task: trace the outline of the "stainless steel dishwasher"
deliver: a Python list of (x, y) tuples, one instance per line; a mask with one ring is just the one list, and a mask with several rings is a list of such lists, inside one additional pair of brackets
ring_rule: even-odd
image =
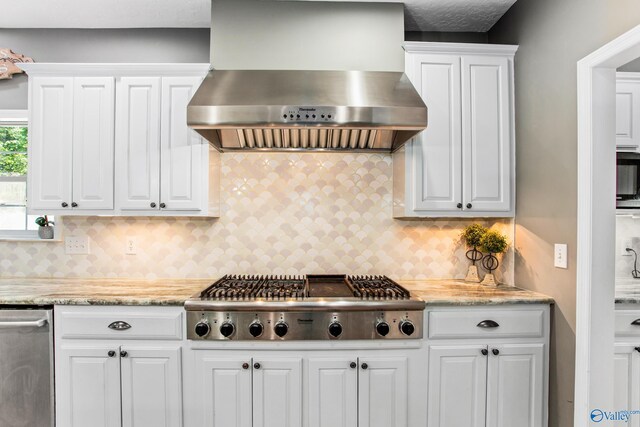
[(32, 308), (2, 308), (0, 310), (0, 427), (52, 427), (54, 423), (53, 371), (53, 339), (52, 310), (38, 307)]

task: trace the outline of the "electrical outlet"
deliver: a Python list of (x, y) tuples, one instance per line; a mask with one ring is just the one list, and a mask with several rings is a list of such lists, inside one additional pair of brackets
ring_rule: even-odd
[(89, 244), (90, 240), (88, 236), (66, 236), (64, 240), (65, 240), (65, 254), (78, 254), (85, 255), (90, 253)]
[(134, 237), (129, 237), (126, 239), (126, 243), (125, 254), (130, 255), (136, 255), (137, 253), (137, 239)]
[(566, 269), (568, 268), (567, 251), (567, 244), (554, 244), (554, 267)]
[(629, 238), (622, 240), (622, 244), (620, 247), (620, 252), (622, 256), (632, 256), (631, 252), (626, 251), (626, 248), (633, 248), (632, 244), (632, 240)]

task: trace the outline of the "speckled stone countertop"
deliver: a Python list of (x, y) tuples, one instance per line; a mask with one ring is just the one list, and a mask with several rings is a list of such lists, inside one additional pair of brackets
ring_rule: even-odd
[(0, 278), (0, 304), (7, 305), (11, 304), (30, 305), (140, 305), (183, 305), (186, 300), (213, 282), (208, 279), (185, 280), (177, 279), (147, 280), (119, 279), (66, 279)]
[[(56, 305), (181, 305), (188, 299), (212, 283), (212, 279), (198, 279), (190, 280), (172, 279), (150, 280), (116, 279), (66, 279), (0, 278), (0, 305)], [(513, 287), (488, 287), (477, 284), (472, 284), (459, 280), (420, 280), (399, 282), (429, 305), (492, 305), (515, 304), (546, 304), (553, 303), (553, 299), (541, 294)], [(640, 291), (637, 298), (640, 302)]]
[(549, 296), (515, 287), (505, 286), (491, 287), (459, 280), (422, 280), (418, 281), (400, 281), (399, 283), (412, 292), (412, 294), (422, 299), (428, 305), (459, 305), (463, 306), (478, 305), (532, 304), (551, 304), (555, 301)]

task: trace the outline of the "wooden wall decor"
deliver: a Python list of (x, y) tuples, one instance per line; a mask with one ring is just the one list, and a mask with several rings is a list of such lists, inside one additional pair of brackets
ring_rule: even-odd
[(17, 63), (34, 62), (32, 58), (27, 57), (24, 55), (15, 53), (11, 49), (7, 48), (0, 48), (0, 80), (5, 79), (11, 79), (14, 74), (23, 73), (23, 71), (15, 65)]

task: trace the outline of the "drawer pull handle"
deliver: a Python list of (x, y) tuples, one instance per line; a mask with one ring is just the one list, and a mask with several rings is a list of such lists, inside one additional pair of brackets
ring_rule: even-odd
[(632, 322), (631, 321), (631, 325), (636, 326), (640, 326), (640, 318), (638, 319), (637, 319)]
[(131, 325), (126, 322), (122, 321), (116, 321), (111, 323), (108, 327), (113, 330), (121, 331), (130, 329)]
[(492, 320), (483, 320), (477, 324), (477, 327), (484, 328), (495, 328), (499, 327), (499, 324), (496, 322)]
[(6, 321), (0, 322), (0, 329), (23, 328), (40, 328), (45, 326), (49, 323), (47, 318), (31, 321)]

